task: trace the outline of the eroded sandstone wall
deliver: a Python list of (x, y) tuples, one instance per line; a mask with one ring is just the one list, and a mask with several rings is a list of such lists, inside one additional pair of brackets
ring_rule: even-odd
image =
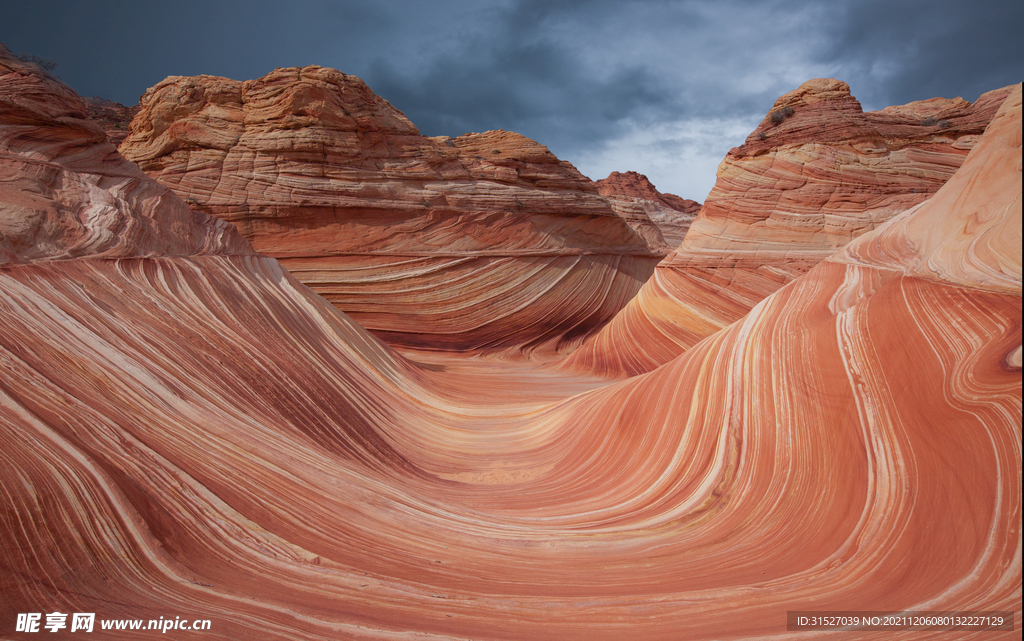
[(667, 362), (704, 338), (744, 316), (754, 305), (857, 237), (930, 198), (957, 170), (1009, 92), (1009, 87), (986, 93), (972, 104), (960, 99), (932, 99), (865, 113), (844, 82), (818, 78), (779, 98), (765, 119), (740, 147), (731, 150), (718, 169), (718, 180), (680, 246), (664, 260), (631, 303), (569, 359), (566, 366), (621, 376), (642, 373)]
[(206, 76), (169, 78), (148, 91), (120, 152), (198, 209), (234, 224), (259, 252), (278, 258), (296, 277), (378, 335), (393, 343), (444, 349), (524, 350), (569, 348), (611, 318), (633, 296), (667, 250), (642, 210), (627, 222), (582, 174), (535, 142), (512, 132), (494, 131), (451, 138), (424, 138), (406, 117), (356, 77), (321, 67), (279, 69), (260, 79), (244, 82)]
[(0, 104), (3, 110), (0, 148), (0, 265), (89, 257), (116, 258), (148, 256), (243, 255), (255, 253), (233, 227), (203, 213), (191, 211), (165, 187), (154, 182), (107, 143), (105, 132), (88, 119), (87, 106), (70, 88), (32, 64), (21, 61), (0, 45)]

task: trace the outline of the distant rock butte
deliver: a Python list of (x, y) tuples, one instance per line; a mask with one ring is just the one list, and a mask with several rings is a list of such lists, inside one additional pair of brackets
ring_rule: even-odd
[(674, 249), (681, 243), (689, 227), (701, 209), (701, 203), (672, 194), (659, 192), (645, 175), (631, 171), (623, 173), (613, 172), (606, 178), (596, 182), (598, 192), (623, 209), (630, 203), (639, 205), (658, 228), (668, 246)]
[(635, 375), (657, 367), (723, 327), (744, 316), (759, 301), (857, 237), (930, 198), (959, 167), (1012, 88), (1004, 88), (984, 94), (973, 105), (961, 99), (932, 99), (865, 113), (845, 82), (816, 78), (778, 99), (769, 113), (742, 146), (732, 149), (719, 167), (717, 182), (681, 245), (662, 262), (638, 294), (606, 327), (572, 355), (565, 366), (614, 375)]
[(683, 213), (695, 215), (700, 211), (701, 204), (695, 201), (682, 198), (674, 194), (660, 192), (645, 175), (634, 171), (623, 172), (613, 172), (606, 178), (596, 182), (600, 194), (607, 196), (619, 196), (653, 201)]
[(453, 137), (423, 137), (407, 118), (355, 76), (316, 66), (275, 70), (261, 79), (244, 82), (208, 76), (169, 78), (147, 91), (120, 152), (198, 209), (234, 224), (259, 252), (278, 258), (297, 278), (388, 342), (439, 349), (527, 350), (568, 348), (609, 320), (633, 296), (667, 251), (654, 224), (639, 210), (626, 221), (587, 178), (529, 138), (502, 130)]

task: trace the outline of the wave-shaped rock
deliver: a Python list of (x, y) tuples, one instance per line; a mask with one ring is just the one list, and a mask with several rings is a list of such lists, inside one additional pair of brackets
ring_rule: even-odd
[(1022, 273), (1021, 244), (1021, 149), (1022, 145), (1021, 110), (1021, 92), (1019, 84), (1005, 101), (986, 131), (986, 145), (975, 150), (948, 182), (933, 198), (895, 218), (872, 233), (860, 237), (829, 259), (838, 262), (891, 269), (907, 275), (955, 286), (1009, 294), (1020, 294)]
[[(208, 638), (307, 639), (434, 637), (489, 639), (745, 638), (785, 634), (786, 610), (1021, 610), (1021, 377), (1011, 364), (1021, 340), (1020, 236), (1003, 237), (1021, 224), (1019, 87), (964, 163), (964, 180), (952, 180), (927, 204), (864, 237), (757, 304), (749, 314), (653, 372), (614, 384), (519, 363), (425, 354), (421, 366), (402, 358), (292, 277), (274, 258), (240, 253), (12, 262), (0, 266), (0, 420), (0, 611), (4, 625), (13, 626), (18, 612), (95, 612), (98, 619), (209, 618)], [(58, 119), (3, 155), (31, 157), (69, 134)], [(163, 221), (155, 199), (128, 214)], [(55, 163), (69, 171), (79, 155)], [(141, 176), (137, 190), (158, 189)]]
[(635, 375), (662, 365), (709, 335), (742, 317), (759, 301), (857, 237), (931, 197), (958, 168), (1009, 92), (1009, 87), (986, 93), (972, 104), (960, 99), (932, 99), (865, 113), (844, 82), (818, 78), (779, 98), (765, 119), (740, 147), (732, 149), (719, 167), (717, 182), (681, 245), (660, 264), (650, 280), (622, 312), (572, 356), (566, 366), (616, 375)]
[(321, 67), (277, 69), (261, 79), (244, 82), (206, 76), (169, 78), (147, 91), (120, 151), (195, 207), (236, 225), (259, 252), (278, 258), (296, 277), (379, 336), (397, 344), (466, 349), (565, 349), (606, 322), (633, 296), (667, 250), (642, 210), (627, 222), (582, 174), (535, 142), (512, 132), (494, 131), (457, 137), (424, 138), (406, 117), (356, 77)]

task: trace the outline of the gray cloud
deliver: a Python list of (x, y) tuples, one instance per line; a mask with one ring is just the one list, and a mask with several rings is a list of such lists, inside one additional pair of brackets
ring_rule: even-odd
[(979, 93), (1022, 80), (1024, 60), (1016, 29), (1024, 15), (1024, 2), (999, 0), (969, 6), (957, 0), (838, 0), (830, 3), (795, 0), (667, 0), (603, 1), (501, 0), (483, 3), (460, 0), (445, 3), (296, 0), (291, 3), (181, 0), (173, 3), (101, 2), (4, 2), (0, 39), (13, 49), (58, 60), (58, 74), (79, 92), (133, 104), (144, 90), (169, 75), (215, 74), (241, 79), (256, 78), (279, 66), (322, 64), (360, 76), (431, 136), (503, 128), (531, 136), (597, 179), (613, 169), (648, 173), (660, 188), (701, 200), (711, 187), (718, 162), (761, 119), (776, 98), (812, 77), (830, 76), (846, 80), (867, 109), (937, 96), (975, 98)]
[(1021, 81), (1024, 77), (1024, 47), (1019, 36), (1019, 28), (1024, 17), (1024, 5), (1016, 0), (991, 0), (981, 3), (952, 2), (863, 0), (842, 5), (830, 28), (829, 44), (819, 54), (821, 59), (847, 75), (863, 104), (872, 109), (938, 96), (949, 97), (961, 96), (972, 101), (984, 92)]

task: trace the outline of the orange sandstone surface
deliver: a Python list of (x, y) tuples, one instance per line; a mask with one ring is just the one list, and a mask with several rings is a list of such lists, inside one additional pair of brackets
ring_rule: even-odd
[(437, 349), (565, 351), (604, 324), (631, 299), (668, 250), (657, 228), (638, 206), (624, 218), (584, 175), (537, 143), (513, 132), (493, 131), (456, 137), (424, 137), (406, 117), (358, 78), (322, 67), (277, 69), (261, 79), (244, 82), (209, 76), (169, 78), (147, 91), (120, 152), (197, 209), (234, 223), (259, 252), (277, 258), (294, 276), (377, 335), (394, 344)]
[(816, 78), (778, 99), (766, 118), (741, 146), (731, 150), (720, 166), (716, 184), (680, 246), (661, 263), (636, 297), (599, 333), (573, 354), (566, 366), (617, 376), (636, 375), (664, 364), (709, 335), (740, 319), (757, 303), (853, 239), (931, 197), (958, 168), (1010, 90), (1006, 88), (984, 94), (973, 105), (961, 99), (932, 99), (865, 113), (844, 82)]
[[(537, 366), (425, 352), (402, 357), (293, 277), (276, 259), (254, 253), (224, 222), (193, 213), (170, 192), (125, 164), (83, 115), (70, 89), (27, 72), (0, 50), (0, 176), (25, 188), (0, 191), (6, 260), (0, 267), (0, 624), (9, 635), (18, 612), (96, 612), (99, 619), (182, 616), (212, 620), (206, 639), (704, 639), (786, 635), (786, 610), (1012, 609), (1021, 626), (1021, 163), (1021, 92), (1017, 86), (959, 170), (931, 200), (870, 232), (760, 301), (746, 315), (650, 373), (617, 382)], [(1018, 634), (983, 632), (976, 639), (1017, 638)], [(138, 638), (139, 632), (107, 633), (96, 638)], [(927, 638), (970, 638), (960, 631)]]

